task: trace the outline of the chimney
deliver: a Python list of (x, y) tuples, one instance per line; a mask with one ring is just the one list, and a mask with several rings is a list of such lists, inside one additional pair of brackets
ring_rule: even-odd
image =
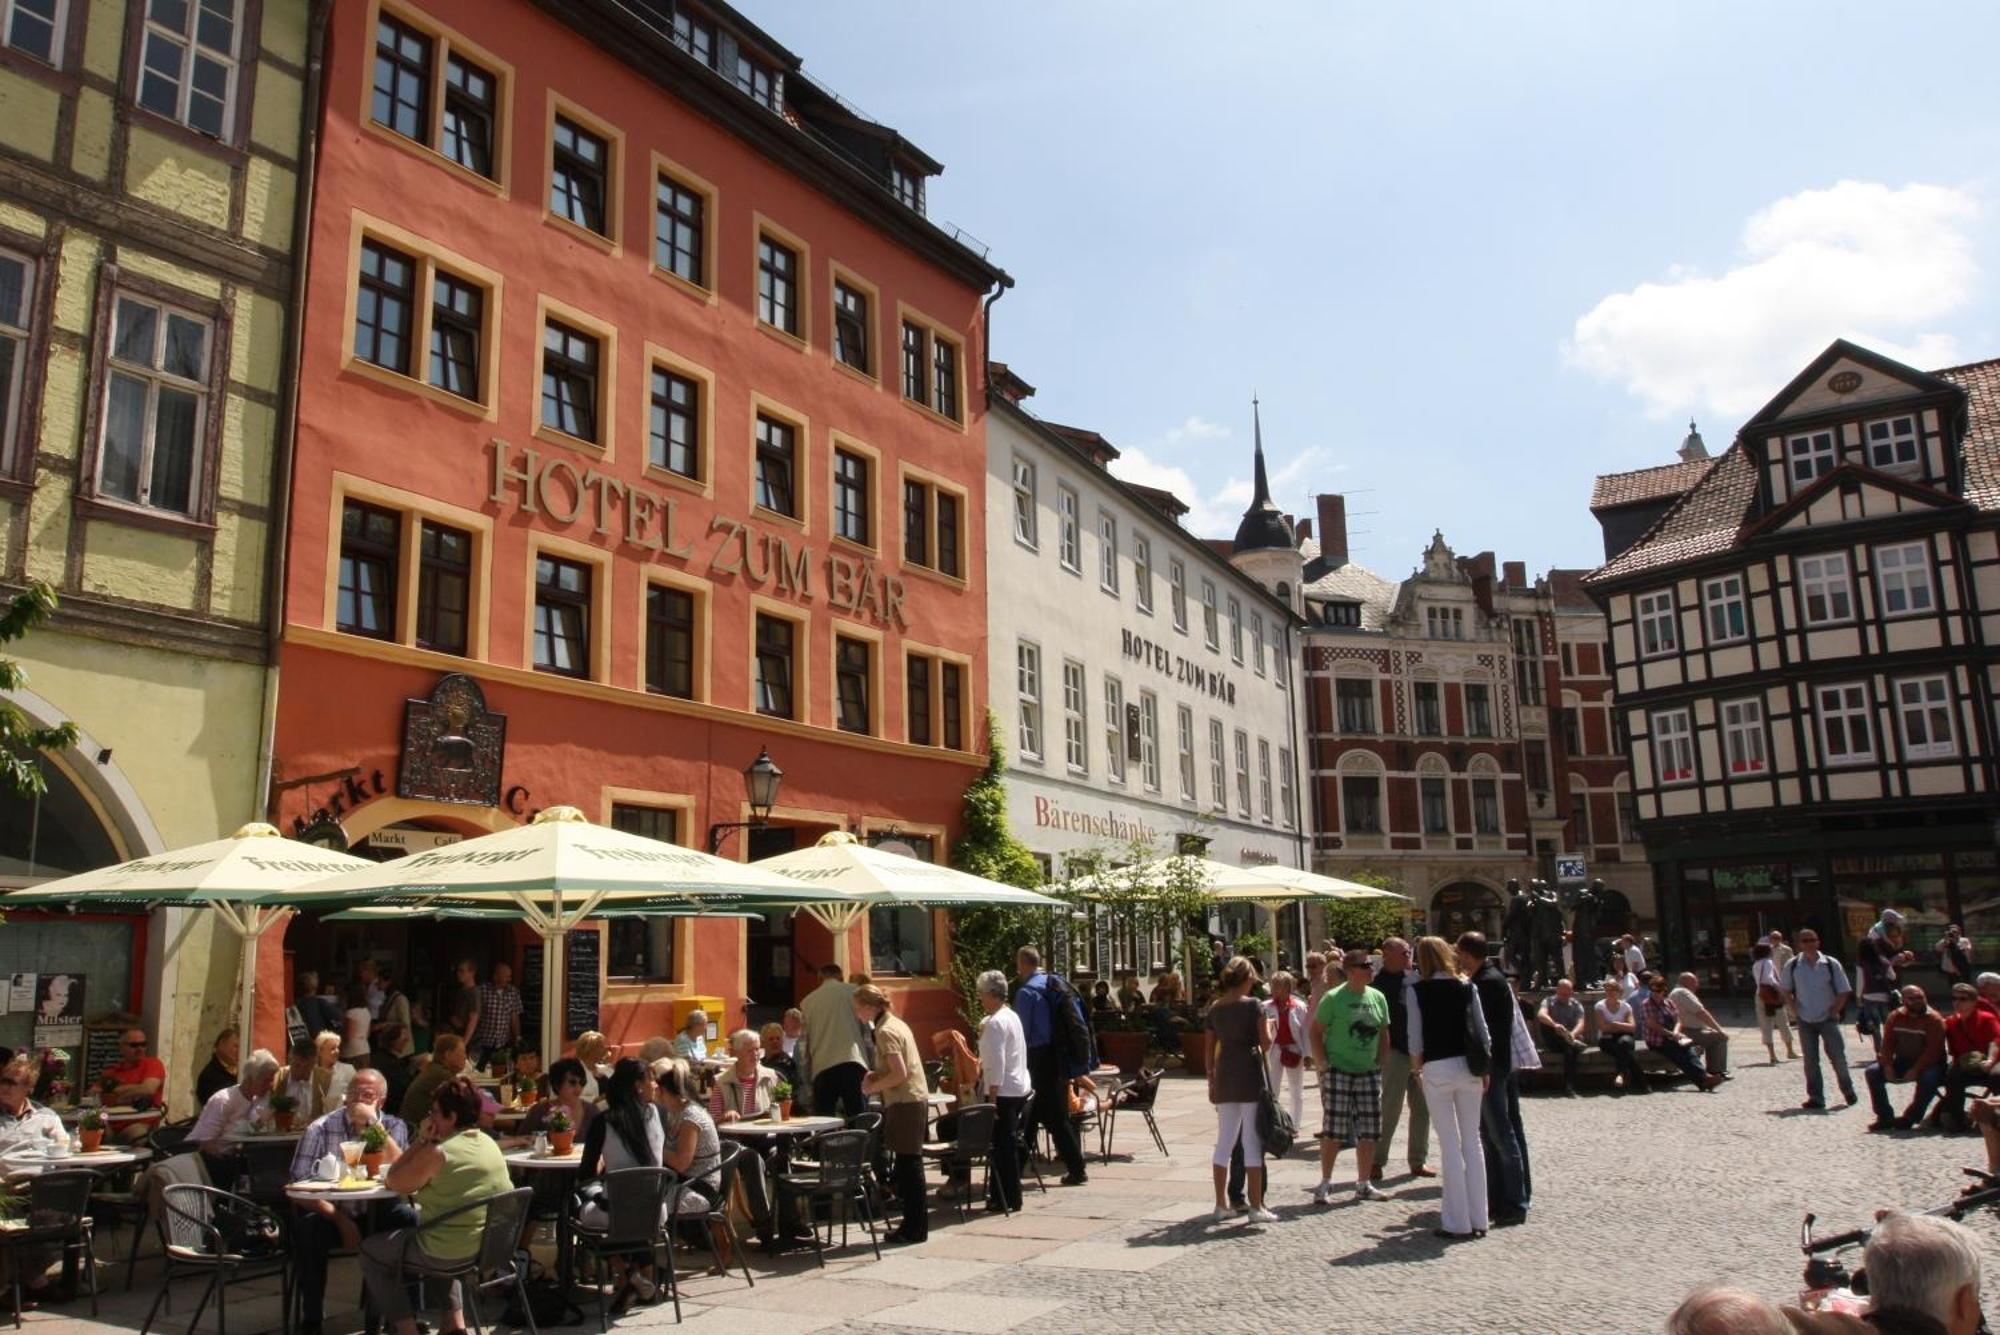
[(1523, 589), (1528, 586), (1525, 572), (1525, 563), (1520, 561), (1510, 561), (1503, 564), (1503, 586), (1508, 589)]
[(1348, 537), (1344, 496), (1339, 494), (1322, 494), (1316, 497), (1319, 539), (1322, 558), (1329, 568), (1336, 568), (1349, 563)]
[(1301, 542), (1309, 540), (1313, 537), (1313, 527), (1314, 521), (1310, 517), (1296, 521), (1295, 532)]

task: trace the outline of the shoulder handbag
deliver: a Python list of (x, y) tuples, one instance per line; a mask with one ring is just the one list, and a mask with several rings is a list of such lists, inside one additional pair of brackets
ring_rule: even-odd
[(1256, 1129), (1266, 1158), (1283, 1158), (1296, 1140), (1297, 1130), (1292, 1118), (1278, 1103), (1270, 1086), (1267, 1063), (1262, 1052), (1253, 1047), (1252, 1056), (1258, 1070), (1260, 1093), (1256, 1115)]
[(1491, 1071), (1491, 1045), (1493, 1041), (1490, 1033), (1483, 1042), (1480, 1035), (1484, 1017), (1476, 985), (1467, 981), (1465, 985), (1466, 995), (1465, 1038), (1465, 1060), (1469, 1074), (1481, 1077), (1487, 1077)]

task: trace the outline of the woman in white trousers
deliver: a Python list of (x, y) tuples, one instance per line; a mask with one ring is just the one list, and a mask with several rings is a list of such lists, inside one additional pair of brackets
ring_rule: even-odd
[(1305, 1005), (1296, 994), (1296, 981), (1291, 973), (1281, 970), (1269, 978), (1271, 998), (1263, 1003), (1263, 1013), (1272, 1041), (1266, 1055), (1269, 1084), (1274, 1095), (1284, 1100), (1295, 1126), (1303, 1128), (1303, 1098), (1304, 1076), (1312, 1061), (1311, 1043), (1308, 1031), (1310, 1016)]
[(1484, 1237), (1489, 1223), (1485, 1161), (1481, 1136), (1481, 1101), (1487, 1078), (1472, 1073), (1466, 1054), (1492, 1051), (1481, 1008), (1473, 1002), (1473, 986), (1458, 973), (1454, 949), (1439, 937), (1425, 936), (1416, 945), (1417, 974), (1407, 986), (1411, 1069), (1420, 1075), (1441, 1150), (1442, 1204), (1438, 1236), (1450, 1240)]

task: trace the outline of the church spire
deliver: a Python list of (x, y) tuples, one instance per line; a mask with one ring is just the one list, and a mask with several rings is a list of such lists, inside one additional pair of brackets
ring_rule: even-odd
[(1253, 394), (1254, 478), (1254, 494), (1238, 528), (1233, 545), (1236, 552), (1277, 548), (1292, 549), (1298, 543), (1294, 531), (1271, 497), (1266, 464), (1261, 437), (1261, 414), (1259, 401)]

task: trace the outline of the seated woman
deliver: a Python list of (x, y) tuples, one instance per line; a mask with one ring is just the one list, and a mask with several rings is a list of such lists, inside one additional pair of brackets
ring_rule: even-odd
[(548, 1094), (547, 1082), (543, 1074), (540, 1053), (525, 1048), (515, 1052), (508, 1082), (516, 1104), (525, 1104), (544, 1097)]
[(605, 1036), (599, 1031), (587, 1031), (577, 1037), (574, 1052), (576, 1061), (581, 1065), (585, 1078), (582, 1097), (586, 1103), (595, 1104), (601, 1096), (600, 1083), (612, 1073), (609, 1063), (613, 1051)]
[(729, 1039), (729, 1050), (735, 1065), (717, 1075), (714, 1097), (710, 1101), (711, 1114), (720, 1124), (768, 1116), (775, 1102), (774, 1090), (779, 1078), (776, 1072), (761, 1063), (761, 1044), (757, 1034), (745, 1029), (734, 1032)]
[(674, 1042), (675, 1055), (691, 1063), (700, 1062), (708, 1056), (707, 1038), (709, 1019), (704, 1011), (696, 1009), (690, 1011)]
[(216, 1037), (210, 1059), (197, 1076), (195, 1090), (197, 1104), (204, 1105), (212, 1095), (236, 1083), (240, 1048), (238, 1029), (232, 1026), (222, 1030)]
[(1100, 979), (1093, 986), (1090, 1003), (1091, 1017), (1094, 1021), (1102, 1017), (1114, 1017), (1118, 1012), (1118, 1007), (1112, 996), (1110, 985), (1106, 980)]
[(1171, 1052), (1179, 1049), (1181, 1028), (1176, 1010), (1182, 1000), (1180, 974), (1170, 970), (1160, 978), (1153, 991), (1148, 1012), (1156, 1045)]
[(346, 1089), (357, 1071), (354, 1066), (340, 1059), (342, 1036), (331, 1031), (318, 1033), (315, 1039), (316, 1062), (310, 1073), (305, 1097), (299, 1110), (302, 1122), (313, 1120), (344, 1104)]
[(1145, 1006), (1145, 997), (1138, 984), (1136, 973), (1128, 971), (1123, 975), (1115, 997), (1116, 1003), (1121, 1012), (1130, 1015), (1139, 1011)]
[(764, 1025), (758, 1035), (762, 1049), (761, 1063), (776, 1073), (781, 1081), (792, 1087), (796, 1099), (800, 1093), (797, 1063), (786, 1047), (784, 1029), (779, 1022), (771, 1022)]
[(536, 1135), (545, 1131), (552, 1116), (559, 1109), (569, 1117), (571, 1127), (581, 1142), (587, 1140), (597, 1113), (596, 1105), (585, 1098), (585, 1073), (583, 1065), (573, 1058), (564, 1058), (552, 1064), (549, 1073), (549, 1096), (536, 1103), (522, 1119), (515, 1134), (503, 1138), (501, 1143), (508, 1148), (518, 1148), (530, 1144)]
[[(661, 1166), (666, 1141), (654, 1101), (655, 1083), (651, 1071), (636, 1058), (621, 1058), (604, 1084), (606, 1107), (594, 1120), (584, 1142), (580, 1173), (585, 1185), (578, 1190), (577, 1224), (584, 1229), (605, 1229), (611, 1222), (601, 1175), (627, 1168)], [(615, 1272), (621, 1276), (612, 1305), (613, 1314), (623, 1314), (635, 1299), (651, 1299), (655, 1287), (640, 1264), (614, 1257)]]
[(681, 1176), (680, 1212), (684, 1214), (701, 1214), (710, 1209), (719, 1192), (721, 1144), (714, 1122), (698, 1098), (695, 1081), (686, 1063), (677, 1058), (663, 1058), (654, 1064), (655, 1100), (665, 1135), (662, 1162)]

